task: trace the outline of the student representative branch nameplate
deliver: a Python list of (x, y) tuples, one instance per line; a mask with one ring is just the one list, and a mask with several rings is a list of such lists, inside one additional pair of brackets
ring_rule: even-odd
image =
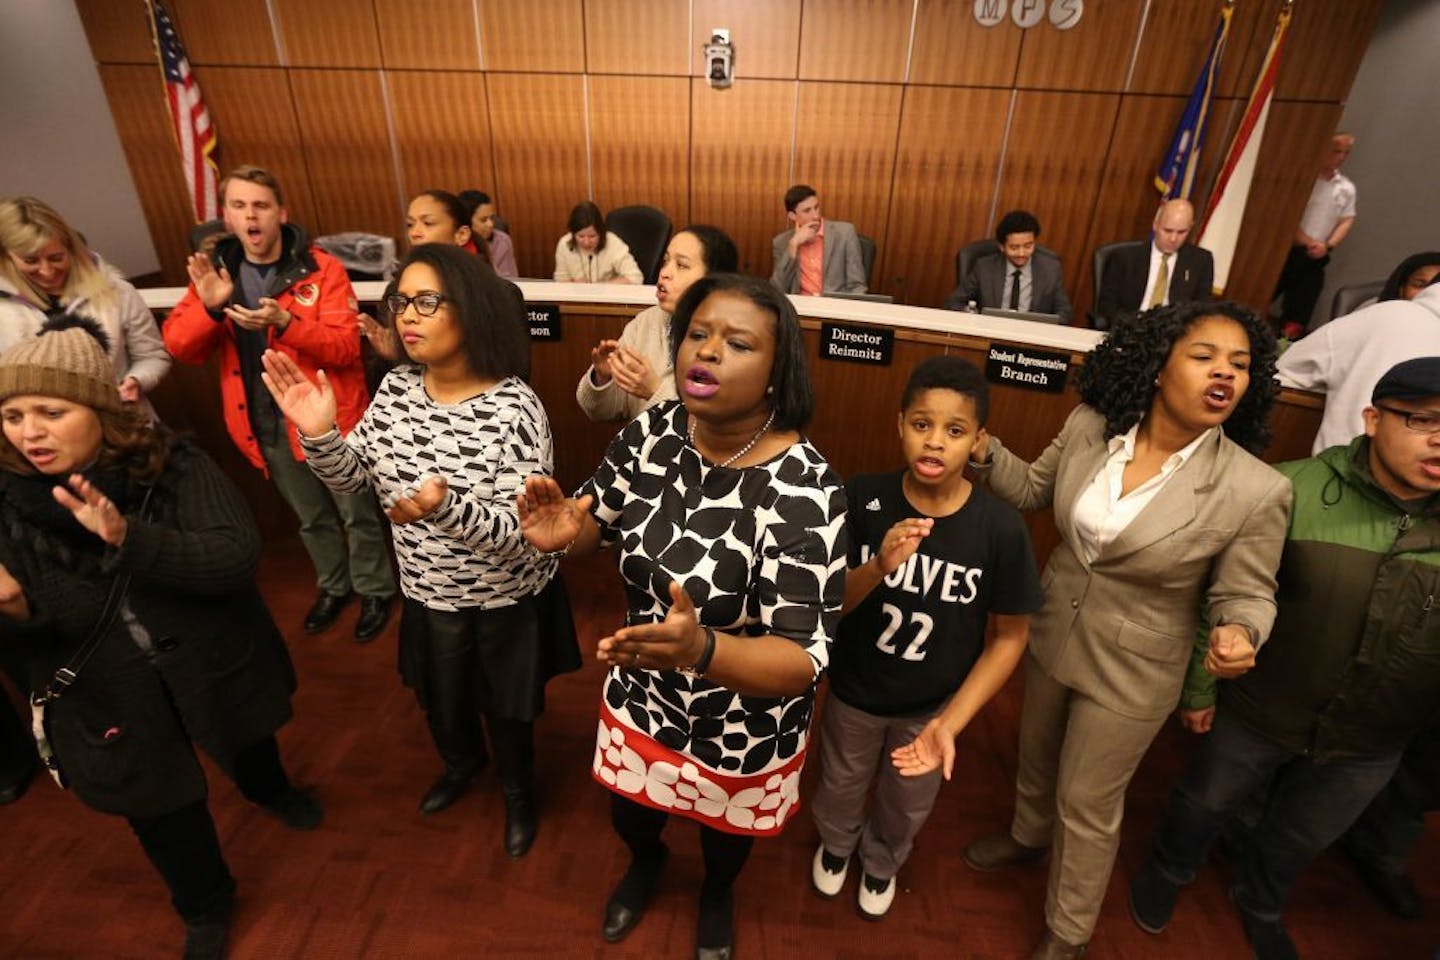
[(887, 366), (891, 363), (894, 345), (894, 330), (889, 329), (824, 322), (821, 327), (819, 356), (823, 359)]
[(1017, 346), (992, 344), (987, 351), (986, 376), (991, 383), (1012, 386), (1028, 390), (1056, 393), (1064, 392), (1070, 365), (1070, 355), (1066, 353), (1042, 351)]

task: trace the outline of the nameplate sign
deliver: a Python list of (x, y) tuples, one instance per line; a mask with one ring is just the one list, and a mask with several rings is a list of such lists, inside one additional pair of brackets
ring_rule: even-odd
[(823, 322), (821, 329), (820, 358), (858, 363), (887, 366), (891, 363), (894, 345), (894, 329), (888, 329)]
[(532, 340), (544, 340), (559, 341), (561, 337), (561, 314), (559, 304), (527, 304), (527, 323)]
[(1063, 392), (1067, 382), (1071, 356), (1067, 353), (1040, 351), (1022, 347), (990, 345), (986, 366), (986, 377), (991, 382), (1035, 391), (1057, 393)]

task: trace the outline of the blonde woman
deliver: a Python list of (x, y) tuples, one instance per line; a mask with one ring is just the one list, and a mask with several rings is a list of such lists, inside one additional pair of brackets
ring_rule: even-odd
[(142, 402), (168, 372), (171, 362), (155, 320), (137, 291), (115, 268), (90, 251), (83, 237), (51, 206), (30, 196), (0, 198), (0, 341), (0, 352), (37, 334), (47, 317), (64, 314), (90, 317), (105, 333), (109, 342), (108, 352), (121, 398), (127, 402)]

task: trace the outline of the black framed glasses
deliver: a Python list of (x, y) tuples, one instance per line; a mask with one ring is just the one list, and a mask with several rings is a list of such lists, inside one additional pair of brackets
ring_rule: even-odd
[(427, 317), (435, 315), (442, 304), (451, 300), (447, 296), (437, 293), (423, 293), (410, 297), (396, 293), (385, 298), (385, 304), (392, 316), (399, 317), (412, 303), (419, 315)]
[(1405, 427), (1412, 431), (1427, 435), (1432, 435), (1440, 432), (1440, 412), (1431, 410), (1412, 412), (1375, 403), (1376, 408), (1403, 418)]

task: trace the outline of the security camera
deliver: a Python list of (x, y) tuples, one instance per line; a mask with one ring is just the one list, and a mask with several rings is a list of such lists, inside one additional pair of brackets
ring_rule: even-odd
[(730, 34), (727, 28), (714, 28), (710, 42), (704, 46), (704, 54), (706, 65), (706, 74), (709, 84), (717, 89), (732, 86), (734, 76), (733, 63), (733, 48), (730, 43)]

